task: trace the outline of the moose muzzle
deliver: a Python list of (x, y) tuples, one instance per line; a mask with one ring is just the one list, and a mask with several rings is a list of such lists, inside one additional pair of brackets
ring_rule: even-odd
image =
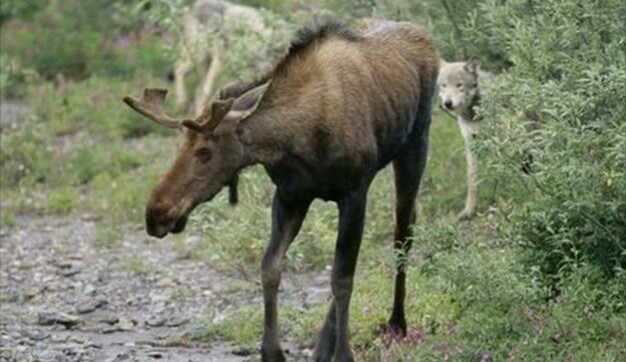
[(149, 205), (146, 210), (145, 216), (146, 220), (146, 230), (149, 235), (159, 238), (163, 238), (169, 233), (179, 233), (184, 231), (188, 218), (186, 214), (179, 216), (175, 216), (168, 212), (162, 209), (154, 208)]

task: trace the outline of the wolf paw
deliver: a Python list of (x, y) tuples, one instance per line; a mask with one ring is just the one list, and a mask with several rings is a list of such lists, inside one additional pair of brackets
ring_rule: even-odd
[(476, 214), (476, 210), (474, 209), (464, 209), (464, 210), (460, 212), (457, 216), (457, 220), (461, 221), (466, 220), (472, 219)]

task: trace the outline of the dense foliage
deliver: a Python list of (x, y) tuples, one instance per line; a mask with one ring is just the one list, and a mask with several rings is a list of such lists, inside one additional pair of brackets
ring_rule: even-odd
[[(546, 273), (555, 276), (579, 263), (591, 263), (609, 277), (626, 269), (626, 124), (626, 61), (624, 54), (626, 47), (626, 15), (622, 1), (582, 1), (510, 1), (503, 5), (498, 1), (485, 1), (477, 10), (482, 14), (483, 24), (473, 31), (472, 39), (482, 43), (501, 44), (506, 62), (512, 66), (497, 77), (481, 112), (489, 129), (482, 135), (483, 157), (488, 168), (484, 173), (497, 182), (515, 187), (511, 192), (502, 194), (500, 202), (515, 206), (503, 210), (509, 222), (503, 230), (511, 241), (520, 243), (531, 251), (531, 256)], [(526, 176), (520, 172), (520, 163), (527, 153), (532, 156), (532, 172)], [(488, 27), (492, 32), (478, 31)]]

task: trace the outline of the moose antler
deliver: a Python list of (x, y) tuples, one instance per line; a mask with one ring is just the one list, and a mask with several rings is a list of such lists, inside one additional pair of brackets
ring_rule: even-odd
[(163, 109), (163, 104), (168, 90), (153, 88), (146, 88), (141, 96), (127, 96), (123, 98), (123, 101), (134, 110), (157, 123), (169, 128), (179, 128), (183, 126), (197, 132), (204, 133), (213, 131), (227, 115), (232, 118), (240, 119), (252, 113), (256, 108), (269, 83), (266, 83), (248, 91), (237, 99), (232, 98), (226, 99), (221, 99), (217, 97), (207, 103), (201, 115), (194, 120), (188, 119), (178, 119), (168, 116)]
[(127, 96), (123, 98), (123, 101), (134, 110), (159, 124), (169, 128), (178, 128), (187, 120), (177, 119), (166, 115), (162, 107), (168, 90), (156, 88), (146, 88), (141, 96)]

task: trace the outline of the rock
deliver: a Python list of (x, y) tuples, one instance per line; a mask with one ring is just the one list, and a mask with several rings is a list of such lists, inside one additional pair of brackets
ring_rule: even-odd
[(172, 287), (176, 286), (176, 284), (172, 279), (168, 278), (162, 278), (155, 284), (159, 287), (165, 288), (166, 287)]
[(113, 314), (106, 314), (99, 316), (97, 319), (97, 321), (101, 323), (105, 323), (111, 325), (118, 323), (119, 319), (119, 317)]
[(55, 312), (42, 312), (38, 314), (38, 324), (46, 326), (59, 324), (64, 326), (69, 329), (75, 326), (80, 323), (80, 319), (78, 317), (70, 315), (65, 313)]
[(71, 261), (67, 260), (56, 260), (52, 261), (52, 264), (61, 269), (64, 269), (71, 268), (73, 264), (72, 263)]
[(107, 334), (110, 333), (129, 331), (133, 330), (135, 324), (134, 321), (126, 317), (120, 317), (117, 323), (113, 325), (109, 326), (105, 326), (101, 329), (101, 333)]
[(27, 288), (22, 292), (22, 296), (24, 301), (29, 301), (35, 297), (40, 293), (40, 289), (36, 287), (29, 287), (31, 288)]
[(175, 316), (171, 316), (173, 317), (168, 318), (165, 324), (166, 326), (171, 327), (177, 327), (188, 323), (189, 321), (189, 319), (181, 317)]
[(42, 341), (46, 339), (50, 338), (50, 334), (37, 329), (32, 329), (34, 330), (23, 330), (21, 334), (25, 337), (31, 339), (29, 340), (38, 341)]
[(52, 343), (64, 343), (68, 340), (69, 336), (59, 335), (52, 335), (51, 340)]
[(34, 360), (44, 362), (61, 361), (65, 360), (65, 359), (64, 355), (60, 352), (59, 352), (52, 350), (45, 350), (41, 351), (35, 351), (33, 354)]
[(313, 288), (310, 290), (306, 291), (306, 295), (304, 303), (305, 307), (308, 308), (314, 305), (324, 302), (328, 301), (331, 295), (331, 292), (329, 288)]
[(104, 346), (100, 343), (98, 343), (90, 341), (85, 345), (85, 348), (102, 349), (103, 347)]
[(162, 359), (164, 356), (162, 352), (160, 351), (150, 351), (146, 353), (147, 356), (156, 359)]
[(163, 326), (166, 322), (166, 318), (162, 316), (152, 316), (144, 323), (147, 325), (151, 327), (159, 327)]
[(92, 299), (84, 301), (78, 305), (76, 309), (79, 314), (85, 314), (90, 313), (103, 306), (107, 304), (107, 301), (102, 299)]
[(125, 317), (121, 317), (118, 322), (117, 324), (122, 331), (129, 331), (133, 329), (135, 323), (130, 319)]
[(83, 269), (75, 266), (72, 266), (68, 268), (62, 268), (59, 273), (63, 276), (66, 277), (70, 277), (75, 275), (81, 272), (82, 270)]
[(69, 343), (70, 342), (76, 343), (79, 344), (84, 344), (88, 341), (87, 340), (83, 338), (78, 336), (73, 335), (68, 338)]
[(16, 303), (20, 301), (20, 294), (17, 288), (11, 287), (9, 287), (2, 291), (2, 302), (11, 303)]
[(95, 288), (92, 284), (89, 284), (85, 286), (83, 293), (85, 295), (90, 295), (94, 294), (96, 289)]
[(123, 352), (117, 354), (111, 358), (107, 359), (106, 362), (114, 362), (131, 361), (132, 356), (128, 353)]
[(52, 281), (52, 282), (47, 283), (43, 286), (43, 290), (46, 291), (51, 292), (55, 292), (61, 289), (61, 285), (60, 283), (56, 281)]

